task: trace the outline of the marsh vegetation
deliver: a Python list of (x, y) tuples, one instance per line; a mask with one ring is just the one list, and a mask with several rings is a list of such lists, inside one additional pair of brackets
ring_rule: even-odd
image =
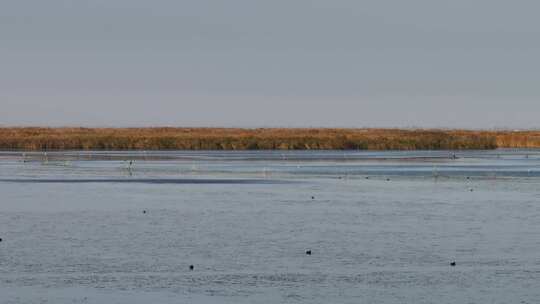
[(49, 128), (28, 127), (24, 128), (0, 128), (0, 150), (27, 150), (31, 151), (48, 150), (321, 150), (325, 149), (348, 150), (421, 150), (460, 149), (530, 148), (540, 147), (540, 131), (484, 131), (424, 129), (353, 129), (269, 128), (249, 129), (227, 128)]

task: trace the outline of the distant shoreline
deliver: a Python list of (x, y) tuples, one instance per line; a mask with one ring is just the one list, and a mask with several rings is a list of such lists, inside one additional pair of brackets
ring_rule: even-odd
[(540, 148), (540, 131), (505, 131), (471, 130), (419, 129), (358, 129), (314, 128), (266, 128), (252, 129), (230, 128), (174, 128), (166, 127), (144, 128), (62, 128), (19, 127), (15, 128), (0, 128), (0, 150), (46, 151), (51, 150), (448, 150), (471, 149), (522, 148)]

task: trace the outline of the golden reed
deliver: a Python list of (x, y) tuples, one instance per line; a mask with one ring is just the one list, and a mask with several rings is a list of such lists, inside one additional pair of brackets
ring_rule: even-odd
[(0, 128), (0, 150), (26, 150), (30, 151), (53, 150), (225, 150), (261, 150), (265, 149), (292, 150), (328, 149), (349, 150), (375, 150), (466, 149), (525, 148), (540, 148), (540, 131), (487, 131), (424, 129), (341, 129), (319, 128), (266, 128), (250, 129), (228, 128), (52, 128), (24, 127), (22, 128)]

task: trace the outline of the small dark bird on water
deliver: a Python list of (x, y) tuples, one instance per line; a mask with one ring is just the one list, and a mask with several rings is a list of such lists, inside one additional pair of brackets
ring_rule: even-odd
[(0, 238), (0, 242), (2, 242), (2, 238)]
[(310, 198), (313, 200), (316, 198), (313, 196)]
[(306, 255), (311, 255), (312, 253), (312, 251), (311, 250), (307, 250), (306, 253)]
[(366, 176), (365, 179), (369, 179), (369, 176)]
[(191, 271), (194, 270), (194, 265), (190, 265), (189, 268)]
[(146, 214), (148, 212), (145, 210), (143, 210), (143, 214)]
[(450, 266), (456, 266), (456, 262), (454, 262), (456, 261), (452, 262), (451, 261)]
[(386, 181), (390, 181), (390, 178), (387, 178)]

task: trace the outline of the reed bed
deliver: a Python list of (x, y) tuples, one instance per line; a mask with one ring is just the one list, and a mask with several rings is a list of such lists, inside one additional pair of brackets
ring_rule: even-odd
[(452, 149), (536, 148), (540, 148), (540, 131), (493, 131), (406, 129), (329, 129), (325, 128), (311, 129), (266, 128), (252, 129), (222, 128), (53, 128), (26, 127), (22, 128), (0, 128), (0, 150), (22, 150), (33, 151), (56, 150), (258, 150), (317, 150), (326, 149), (349, 150), (412, 150), (429, 149), (433, 150)]

